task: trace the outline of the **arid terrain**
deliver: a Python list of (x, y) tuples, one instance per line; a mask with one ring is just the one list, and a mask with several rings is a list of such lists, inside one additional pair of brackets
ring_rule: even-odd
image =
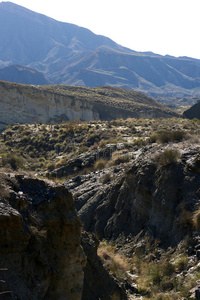
[[(65, 18), (62, 22), (11, 2), (2, 1), (0, 5), (0, 210), (0, 300), (200, 300), (200, 59), (195, 46), (198, 24), (194, 12), (195, 5), (173, 5), (173, 12), (168, 2), (165, 6), (146, 2), (138, 9), (138, 3), (120, 4), (120, 16), (117, 15), (118, 5), (97, 3), (100, 7), (85, 3), (75, 4), (75, 11), (70, 10), (72, 3), (55, 4), (55, 13), (61, 9)], [(157, 41), (163, 55), (152, 52), (144, 46), (145, 52), (134, 51), (102, 35), (103, 26), (117, 31), (115, 36), (120, 42), (120, 34), (140, 50), (137, 40), (155, 46)], [(83, 27), (82, 18), (88, 21), (92, 18), (92, 26), (100, 19), (100, 29), (92, 31)], [(50, 16), (53, 2), (42, 6)], [(78, 16), (79, 26), (67, 22)], [(28, 8), (42, 4), (43, 3), (26, 3)], [(191, 45), (191, 55), (186, 53)], [(166, 40), (169, 31), (170, 41)]]
[[(199, 192), (200, 174), (199, 137), (200, 123), (198, 119), (189, 120), (181, 118), (159, 119), (139, 119), (129, 118), (109, 121), (71, 122), (56, 124), (17, 124), (8, 127), (1, 135), (0, 143), (1, 155), (1, 174), (8, 176), (18, 176), (17, 182), (28, 176), (33, 183), (47, 181), (56, 186), (60, 185), (73, 196), (74, 204), (83, 227), (92, 237), (85, 236), (85, 242), (90, 244), (90, 248), (98, 248), (98, 254), (105, 270), (100, 272), (108, 272), (118, 285), (123, 287), (123, 291), (114, 286), (112, 292), (115, 298), (104, 294), (104, 299), (162, 299), (195, 299), (195, 291), (198, 287), (198, 279), (200, 279), (199, 254), (200, 244), (199, 234), (200, 222)], [(3, 201), (11, 201), (14, 210), (18, 204), (18, 211), (23, 215), (19, 199), (17, 205), (12, 199), (9, 187), (9, 193), (4, 192)], [(97, 296), (101, 298), (103, 274), (95, 283)], [(83, 299), (92, 299), (88, 293), (92, 289), (88, 286), (84, 288)], [(21, 190), (26, 198), (28, 191), (11, 186), (19, 196)], [(92, 279), (95, 273), (95, 269), (90, 267), (87, 276)], [(9, 284), (9, 276), (4, 278)], [(94, 267), (94, 258), (99, 259), (92, 254)], [(31, 229), (33, 225), (25, 225)]]

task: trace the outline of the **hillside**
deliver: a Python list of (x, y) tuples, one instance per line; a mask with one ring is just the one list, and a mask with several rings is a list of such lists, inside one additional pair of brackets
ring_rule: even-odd
[[(24, 287), (21, 292), (30, 285), (34, 292), (38, 292), (34, 275), (42, 271), (43, 293), (56, 295), (57, 289), (47, 288), (54, 278), (63, 290), (67, 283), (64, 279), (60, 281), (61, 276), (50, 277), (45, 281), (46, 264), (37, 269), (36, 264), (46, 258), (47, 262), (51, 254), (56, 255), (54, 247), (49, 247), (44, 257), (44, 250), (50, 241), (45, 233), (46, 229), (55, 243), (61, 245), (62, 253), (68, 261), (65, 251), (64, 233), (55, 240), (57, 235), (51, 235), (58, 230), (61, 235), (60, 222), (66, 213), (71, 218), (73, 214), (66, 212), (66, 205), (72, 209), (71, 193), (80, 219), (85, 230), (96, 235), (93, 240), (84, 234), (84, 251), (92, 255), (88, 259), (88, 273), (94, 272), (90, 278), (95, 278), (92, 284), (95, 291), (97, 284), (100, 292), (108, 280), (104, 283), (99, 281), (97, 268), (99, 263), (90, 264), (92, 258), (97, 257), (90, 250), (90, 243), (96, 249), (98, 244), (97, 237), (100, 241), (98, 253), (104, 266), (121, 286), (126, 293), (127, 298), (119, 295), (117, 299), (185, 299), (194, 299), (200, 277), (199, 260), (200, 241), (199, 236), (200, 223), (199, 194), (200, 173), (199, 168), (199, 138), (200, 122), (196, 119), (192, 120), (175, 118), (165, 119), (129, 119), (125, 120), (119, 119), (110, 121), (68, 122), (58, 125), (30, 124), (9, 126), (0, 136), (0, 147), (1, 151), (0, 172), (5, 174), (8, 187), (7, 191), (0, 189), (4, 205), (1, 227), (7, 219), (12, 218), (13, 222), (8, 222), (9, 235), (2, 231), (5, 243), (9, 243), (11, 252), (13, 243), (19, 235), (22, 242), (26, 237), (27, 229), (35, 235), (30, 234), (31, 248), (21, 252), (25, 263), (29, 252), (31, 265), (31, 274), (27, 264), (20, 264), (20, 260), (9, 260), (9, 267), (14, 265), (25, 266), (26, 274), (34, 280), (28, 282), (23, 272)], [(89, 286), (90, 281), (86, 280), (87, 288), (84, 300), (93, 300)], [(64, 267), (57, 256), (58, 265), (57, 272)], [(19, 243), (17, 249), (29, 243), (28, 238), (25, 243)], [(79, 276), (81, 276), (80, 260), (75, 262), (79, 265)], [(13, 276), (6, 279), (13, 283)], [(46, 211), (54, 218), (50, 220)], [(66, 243), (72, 252), (71, 244)], [(63, 211), (59, 209), (61, 201)], [(18, 226), (12, 226), (18, 220)], [(63, 275), (69, 269), (65, 267)], [(98, 297), (102, 298), (102, 293), (98, 293)], [(45, 183), (38, 178), (45, 178)], [(76, 285), (76, 280), (69, 283)], [(57, 187), (58, 181), (63, 183)], [(73, 252), (72, 258), (78, 253)], [(28, 199), (29, 211), (26, 205)], [(11, 255), (6, 253), (6, 259)], [(41, 231), (36, 230), (40, 225)], [(75, 269), (71, 266), (72, 274)], [(101, 275), (104, 280), (106, 275)], [(71, 229), (74, 223), (70, 223)], [(59, 195), (63, 193), (65, 197)]]
[(195, 118), (200, 119), (200, 105), (199, 100), (198, 102), (188, 109), (189, 110), (184, 111), (183, 116), (187, 118), (191, 119)]
[[(2, 2), (0, 5), (0, 25), (2, 29), (0, 33), (1, 44), (0, 51), (0, 66), (3, 67), (19, 64), (42, 72), (46, 79), (53, 84), (61, 84), (91, 87), (106, 85), (136, 90), (144, 92), (153, 97), (198, 97), (200, 94), (200, 60), (185, 57), (175, 58), (176, 57), (156, 55), (150, 52), (146, 53), (142, 53), (131, 50), (121, 46), (104, 36), (96, 35), (89, 30), (72, 24), (59, 22), (43, 15), (36, 13), (10, 2)], [(1, 77), (3, 80), (16, 81), (10, 73), (10, 77)]]
[(51, 124), (69, 120), (72, 121), (79, 119), (83, 121), (98, 120), (110, 120), (118, 118), (139, 117), (156, 118), (177, 116), (177, 114), (166, 108), (151, 98), (141, 93), (128, 90), (108, 87), (87, 88), (83, 87), (57, 86), (40, 86), (24, 85), (0, 81), (0, 103), (1, 107), (0, 114), (0, 130), (5, 129), (7, 125), (12, 125), (16, 123), (49, 123)]
[(40, 72), (35, 69), (30, 68), (19, 65), (11, 65), (0, 69), (0, 80), (4, 80), (6, 81), (22, 83), (27, 84), (32, 84), (36, 85), (41, 84), (39, 85), (44, 85), (49, 83), (44, 76), (43, 73)]

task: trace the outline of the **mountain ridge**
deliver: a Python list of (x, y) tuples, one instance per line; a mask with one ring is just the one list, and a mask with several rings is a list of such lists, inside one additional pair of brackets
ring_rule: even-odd
[(42, 73), (49, 82), (53, 84), (61, 84), (92, 87), (94, 86), (107, 85), (141, 91), (152, 97), (164, 96), (169, 97), (200, 97), (200, 60), (184, 57), (177, 58), (170, 56), (164, 56), (150, 52), (137, 52), (122, 46), (104, 36), (95, 34), (88, 29), (73, 24), (61, 22), (55, 20), (42, 14), (36, 13), (11, 2), (2, 2), (0, 5), (0, 25), (2, 29), (0, 33), (1, 44), (0, 51), (0, 59), (2, 67), (18, 64), (37, 70)]

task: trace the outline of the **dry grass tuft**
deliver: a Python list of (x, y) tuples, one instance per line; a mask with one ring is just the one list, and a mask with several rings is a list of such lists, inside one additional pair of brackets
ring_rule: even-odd
[(199, 230), (200, 228), (200, 208), (198, 208), (194, 213), (192, 219), (193, 224), (195, 229)]
[(114, 276), (119, 280), (123, 280), (127, 276), (126, 272), (129, 268), (129, 264), (128, 259), (123, 256), (116, 253), (116, 247), (110, 242), (105, 241), (101, 242), (99, 247), (98, 250), (98, 254), (100, 258), (101, 258), (106, 269), (108, 269), (110, 273)]

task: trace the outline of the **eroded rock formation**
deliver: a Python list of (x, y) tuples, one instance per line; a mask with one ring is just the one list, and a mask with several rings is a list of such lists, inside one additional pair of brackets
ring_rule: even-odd
[[(98, 233), (101, 239), (115, 240), (119, 246), (121, 244), (127, 244), (131, 251), (136, 247), (137, 241), (142, 240), (146, 234), (154, 240), (158, 240), (163, 246), (175, 246), (188, 235), (191, 237), (192, 227), (192, 216), (199, 206), (200, 165), (199, 148), (198, 144), (190, 145), (186, 142), (176, 146), (165, 146), (151, 145), (144, 148), (133, 156), (129, 163), (81, 176), (76, 177), (66, 182), (66, 186), (75, 195), (75, 205), (78, 211), (80, 218), (84, 225), (85, 230)], [(103, 180), (108, 173), (109, 180)], [(169, 156), (175, 153), (176, 159)], [(170, 148), (172, 147), (172, 152), (167, 152)]]
[(35, 179), (27, 178), (19, 176), (5, 176), (1, 174), (0, 200), (0, 279), (6, 282), (1, 284), (1, 292), (12, 291), (3, 295), (9, 299), (28, 299), (32, 300), (47, 299), (81, 299), (82, 295), (83, 281), (84, 276), (83, 269), (85, 265), (85, 256), (82, 248), (80, 245), (80, 235), (81, 225), (75, 210), (71, 194), (66, 191), (62, 186), (58, 186)]
[(81, 237), (81, 225), (74, 206), (72, 196), (63, 185), (57, 185), (49, 181), (47, 182), (27, 177), (20, 175), (0, 173), (0, 299), (3, 300), (55, 300), (77, 300), (110, 299), (123, 300), (127, 299), (126, 293), (118, 284), (110, 274), (105, 270), (101, 261), (97, 254), (98, 240), (93, 236), (83, 232)]
[(26, 124), (49, 123), (59, 123), (69, 121), (75, 121), (78, 119), (85, 121), (98, 120), (110, 120), (118, 118), (139, 117), (145, 117), (149, 118), (154, 117), (168, 117), (177, 116), (177, 113), (171, 111), (144, 94), (124, 89), (118, 89), (106, 87), (101, 90), (97, 88), (89, 88), (58, 86), (38, 86), (24, 85), (0, 81), (0, 103), (1, 107), (0, 114), (0, 131), (6, 128), (7, 125), (12, 125), (16, 123)]

